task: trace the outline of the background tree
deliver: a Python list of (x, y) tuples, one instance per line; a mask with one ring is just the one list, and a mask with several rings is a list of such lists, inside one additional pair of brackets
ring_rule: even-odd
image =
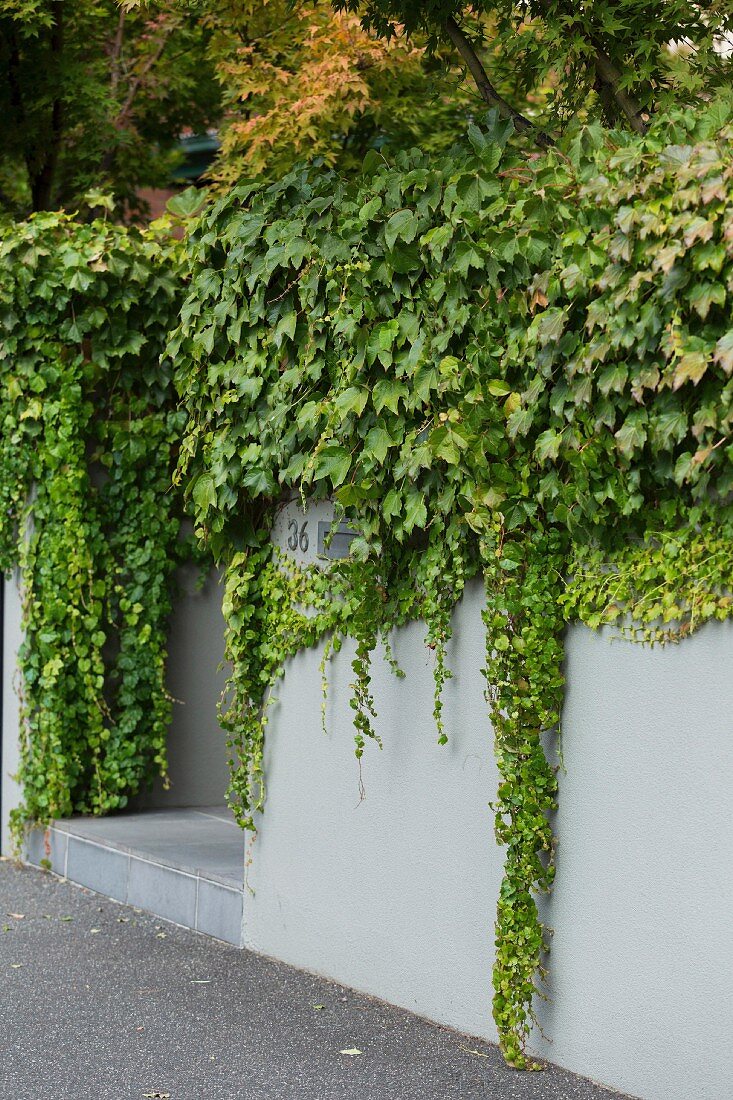
[(5, 77), (0, 83), (0, 202), (6, 211), (20, 217), (32, 210), (80, 207), (90, 187), (111, 192), (116, 199), (135, 208), (137, 188), (167, 182), (176, 138), (185, 127), (199, 130), (219, 120), (220, 94), (207, 53), (207, 30), (188, 5), (158, 1), (137, 9), (122, 8), (113, 0), (0, 0), (0, 67)]
[(672, 103), (692, 103), (731, 78), (729, 33), (733, 24), (733, 5), (729, 1), (696, 3), (685, 0), (657, 0), (643, 4), (636, 0), (594, 1), (581, 5), (560, 0), (475, 0), (467, 5), (459, 0), (333, 0), (333, 9), (360, 14), (363, 26), (389, 41), (401, 25), (408, 35), (425, 35), (431, 48), (450, 42), (474, 80), (483, 100), (523, 131), (532, 130), (542, 145), (548, 143), (538, 124), (555, 126), (580, 113), (600, 114), (608, 124), (627, 126), (642, 133), (652, 113)]
[(224, 109), (221, 128), (222, 151), (214, 174), (219, 181), (230, 185), (245, 176), (276, 178), (298, 160), (320, 154), (328, 163), (346, 169), (360, 163), (368, 147), (399, 147), (418, 145), (431, 152), (450, 146), (464, 130), (471, 107), (479, 104), (474, 90), (445, 64), (426, 64), (426, 52), (418, 34), (410, 43), (396, 32), (386, 41), (366, 32), (353, 13), (334, 14), (328, 2), (294, 4), (288, 0), (212, 0), (203, 6), (203, 21), (211, 33), (210, 51), (221, 86)]

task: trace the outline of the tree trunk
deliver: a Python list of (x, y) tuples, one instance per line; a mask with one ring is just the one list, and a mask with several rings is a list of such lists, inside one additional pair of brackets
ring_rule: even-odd
[[(64, 112), (61, 86), (57, 82), (50, 111), (48, 144), (40, 163), (28, 164), (33, 212), (52, 208), (55, 179), (63, 132)], [(50, 62), (52, 78), (59, 82), (60, 63), (64, 47), (63, 0), (52, 0), (54, 15), (50, 36)]]

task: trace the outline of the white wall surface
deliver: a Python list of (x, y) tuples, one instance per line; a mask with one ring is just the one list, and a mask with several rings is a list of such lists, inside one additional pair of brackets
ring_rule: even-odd
[(1, 778), (0, 787), (0, 854), (12, 855), (12, 847), (9, 829), (9, 813), (22, 802), (20, 788), (13, 778), (19, 764), (19, 701), (16, 690), (17, 652), (22, 640), (21, 623), (21, 600), (17, 573), (2, 579), (3, 591), (3, 605), (2, 718), (2, 743), (0, 755)]
[(224, 622), (221, 610), (223, 588), (217, 573), (211, 572), (202, 588), (197, 583), (200, 571), (191, 565), (179, 570), (178, 580), (180, 588), (170, 623), (167, 686), (174, 700), (173, 717), (168, 739), (170, 788), (164, 791), (161, 781), (156, 783), (151, 791), (134, 799), (134, 808), (167, 808), (179, 806), (223, 806), (228, 782), (226, 736), (218, 724), (217, 707), (226, 679), (226, 671), (220, 667), (224, 653)]
[[(564, 715), (557, 881), (544, 915), (555, 930), (551, 960), (550, 1004), (537, 1006), (550, 1046), (537, 1036), (534, 1049), (551, 1060), (644, 1100), (723, 1100), (733, 1079), (733, 813), (733, 624), (715, 624), (678, 646), (650, 650), (575, 626), (569, 631), (567, 649), (568, 690)], [(260, 951), (321, 973), (469, 1033), (496, 1038), (490, 1015), (494, 907), (501, 875), (502, 853), (494, 844), (488, 803), (495, 794), (497, 778), (480, 668), (483, 644), (481, 587), (473, 583), (455, 614), (450, 660), (456, 675), (446, 688), (447, 747), (437, 746), (432, 720), (432, 656), (423, 644), (424, 630), (417, 623), (396, 634), (394, 651), (409, 675), (398, 682), (381, 660), (375, 663), (374, 686), (384, 750), (368, 744), (361, 771), (367, 797), (360, 802), (349, 697), (351, 647), (332, 661), (327, 736), (320, 731), (320, 651), (302, 653), (289, 663), (270, 718), (267, 748), (268, 802), (252, 855), (245, 909), (245, 942)]]
[[(710, 625), (679, 646), (650, 650), (575, 626), (568, 632), (560, 807), (555, 823), (559, 844), (556, 886), (542, 913), (554, 929), (548, 1004), (536, 1006), (550, 1046), (537, 1034), (534, 1049), (548, 1059), (644, 1100), (721, 1100), (731, 1094), (733, 1057), (733, 623)], [(289, 662), (270, 715), (266, 753), (268, 801), (249, 867), (244, 921), (246, 946), (331, 977), (471, 1034), (495, 1039), (490, 1011), (494, 913), (504, 853), (495, 846), (489, 802), (495, 796), (497, 777), (481, 672), (483, 591), (473, 582), (455, 613), (450, 659), (455, 675), (446, 687), (445, 716), (449, 745), (438, 747), (432, 719), (432, 654), (424, 647), (424, 628), (415, 623), (396, 634), (393, 647), (408, 676), (398, 681), (377, 656), (373, 683), (384, 749), (368, 743), (360, 772), (367, 797), (361, 800), (349, 702), (353, 648), (349, 644), (331, 661), (327, 732), (321, 732), (320, 650), (304, 652)], [(186, 703), (177, 708), (171, 743), (172, 790), (154, 804), (220, 804), (226, 784), (224, 739), (215, 717), (222, 647), (221, 590), (213, 579), (201, 594), (189, 589), (177, 608), (171, 636), (171, 690)], [(2, 823), (18, 794), (8, 777), (17, 747), (17, 699), (10, 689), (21, 614), (17, 585), (5, 582)], [(314, 560), (318, 520), (329, 517), (325, 504), (305, 515), (292, 503), (278, 517), (274, 537), (285, 547), (291, 519), (309, 523), (308, 560)]]
[(733, 623), (708, 625), (680, 645), (651, 650), (579, 627), (571, 629), (567, 649), (567, 692), (563, 723), (564, 774), (556, 827), (560, 839), (556, 887), (544, 913), (555, 930), (551, 957), (553, 1002), (540, 1012), (543, 1026), (554, 1040), (549, 1058), (647, 1100), (722, 1100), (733, 1091)]

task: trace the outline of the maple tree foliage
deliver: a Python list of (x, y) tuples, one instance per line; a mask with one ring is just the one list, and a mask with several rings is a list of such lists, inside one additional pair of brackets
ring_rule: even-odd
[(361, 160), (368, 147), (417, 145), (436, 151), (452, 144), (464, 129), (468, 111), (476, 99), (471, 88), (443, 66), (427, 67), (424, 45), (396, 34), (387, 41), (365, 31), (352, 13), (334, 13), (328, 2), (291, 4), (288, 0), (216, 0), (203, 6), (203, 20), (212, 33), (211, 51), (222, 88), (224, 111), (220, 132), (223, 148), (214, 174), (221, 183), (231, 184), (246, 176), (275, 178), (300, 159), (321, 155), (328, 164), (347, 167)]

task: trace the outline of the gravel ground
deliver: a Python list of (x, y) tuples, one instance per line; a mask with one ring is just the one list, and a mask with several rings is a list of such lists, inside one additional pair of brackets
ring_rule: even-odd
[(198, 935), (103, 898), (43, 872), (0, 861), (0, 1100), (159, 1100), (450, 1100), (607, 1100), (618, 1095), (552, 1066), (540, 1074), (520, 1074), (505, 1068), (495, 1046), (466, 1037), (312, 975)]

